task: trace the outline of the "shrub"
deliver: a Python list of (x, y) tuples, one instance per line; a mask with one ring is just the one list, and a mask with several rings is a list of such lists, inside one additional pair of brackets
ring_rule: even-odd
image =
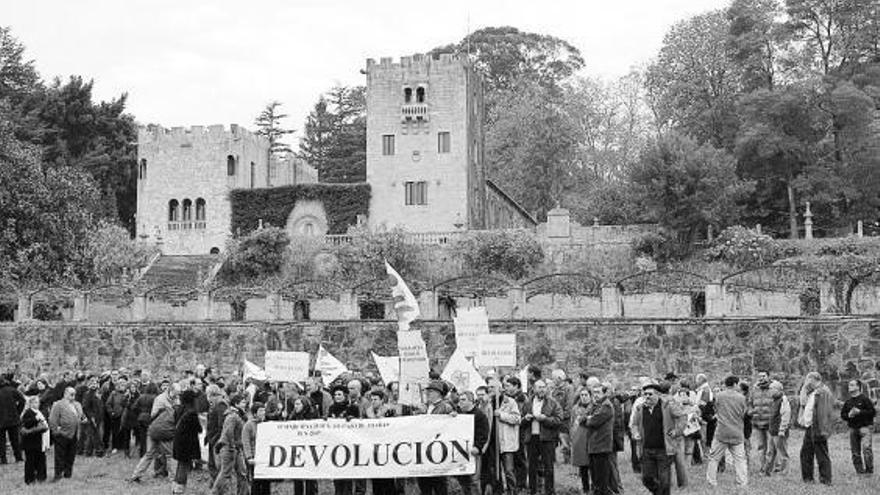
[(676, 236), (672, 235), (665, 231), (661, 231), (646, 233), (634, 239), (631, 244), (634, 254), (638, 257), (644, 257), (652, 259), (656, 262), (661, 263), (684, 259), (690, 253), (691, 247), (687, 242), (680, 241)]
[(497, 274), (516, 280), (522, 279), (540, 265), (544, 259), (544, 253), (541, 245), (532, 232), (525, 230), (496, 230), (494, 231), (477, 231), (469, 232), (456, 242), (454, 249), (463, 258), (466, 269), (478, 273)]
[(284, 264), (285, 253), (290, 243), (290, 238), (285, 230), (274, 227), (266, 227), (251, 233), (245, 237), (232, 241), (227, 251), (228, 255), (226, 260), (218, 275), (219, 280), (227, 284), (248, 284), (257, 283), (270, 277), (280, 275)]
[(710, 261), (722, 261), (738, 268), (751, 268), (770, 264), (786, 256), (787, 251), (779, 243), (769, 236), (741, 226), (734, 226), (725, 229), (705, 252), (705, 257)]
[(386, 274), (384, 262), (387, 261), (408, 283), (412, 280), (421, 280), (425, 278), (422, 268), (422, 260), (423, 247), (407, 242), (407, 234), (404, 230), (397, 228), (384, 232), (374, 232), (365, 227), (356, 227), (349, 230), (351, 237), (351, 243), (338, 245), (334, 250), (339, 264), (339, 274), (346, 282), (362, 281), (374, 278), (383, 278)]

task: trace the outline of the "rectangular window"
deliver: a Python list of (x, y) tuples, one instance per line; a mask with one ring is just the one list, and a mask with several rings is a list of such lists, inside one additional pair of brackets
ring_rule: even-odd
[(382, 135), (382, 154), (386, 156), (393, 155), (395, 154), (395, 135)]
[(451, 140), (449, 132), (438, 132), (438, 153), (450, 153), (450, 148)]
[(427, 205), (427, 183), (423, 181), (417, 182), (405, 182), (405, 205)]

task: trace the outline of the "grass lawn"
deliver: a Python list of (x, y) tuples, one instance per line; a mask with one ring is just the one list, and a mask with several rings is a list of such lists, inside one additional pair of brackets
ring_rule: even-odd
[[(801, 432), (796, 430), (788, 443), (792, 461), (787, 475), (769, 478), (751, 475), (747, 489), (739, 490), (735, 489), (732, 468), (719, 475), (719, 487), (713, 491), (705, 481), (705, 466), (691, 466), (689, 472), (691, 485), (684, 489), (673, 488), (673, 493), (688, 494), (731, 494), (738, 493), (784, 495), (805, 494), (864, 495), (880, 493), (877, 477), (856, 477), (851, 463), (847, 434), (835, 434), (829, 442), (833, 468), (833, 485), (829, 487), (817, 484), (806, 485), (800, 481), (798, 454), (801, 442)], [(47, 483), (28, 487), (23, 484), (23, 463), (0, 466), (0, 495), (24, 494), (33, 495), (41, 494), (142, 495), (172, 492), (170, 480), (145, 479), (142, 484), (128, 484), (124, 480), (132, 471), (137, 461), (118, 455), (108, 458), (90, 458), (78, 457), (74, 466), (73, 478), (56, 483)], [(557, 495), (578, 495), (579, 481), (574, 467), (557, 465)], [(620, 453), (619, 461), (626, 494), (647, 494), (637, 474), (633, 473), (624, 455)], [(186, 489), (189, 494), (209, 494), (207, 473), (194, 472)], [(274, 494), (293, 494), (291, 483), (276, 483), (273, 489)], [(330, 481), (321, 481), (320, 495), (329, 495), (334, 492)], [(52, 478), (52, 450), (48, 454), (49, 474)], [(408, 493), (418, 494), (413, 485)], [(454, 487), (450, 493), (458, 493)]]

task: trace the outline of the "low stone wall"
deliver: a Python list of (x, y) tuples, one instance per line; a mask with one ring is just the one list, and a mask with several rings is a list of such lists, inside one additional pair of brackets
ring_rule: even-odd
[[(552, 321), (492, 320), (492, 332), (517, 334), (519, 365), (536, 364), (547, 370), (560, 367), (571, 373), (581, 371), (610, 376), (628, 385), (641, 375), (658, 376), (672, 370), (685, 377), (703, 371), (716, 381), (731, 373), (750, 377), (756, 368), (768, 368), (792, 390), (807, 371), (819, 370), (837, 392), (844, 393), (846, 379), (861, 378), (868, 382), (875, 400), (880, 393), (880, 319), (826, 318), (819, 319), (633, 320), (590, 320)], [(201, 363), (231, 374), (238, 370), (244, 358), (262, 365), (265, 350), (303, 350), (315, 354), (322, 344), (353, 370), (375, 369), (369, 354), (396, 355), (395, 321), (309, 321), (305, 322), (151, 322), (115, 324), (44, 322), (0, 325), (0, 366), (15, 365), (26, 373), (55, 372), (64, 369), (104, 370), (113, 367), (146, 368), (158, 373), (176, 373)], [(433, 368), (441, 369), (456, 346), (452, 321), (421, 321), (414, 324), (424, 335)]]

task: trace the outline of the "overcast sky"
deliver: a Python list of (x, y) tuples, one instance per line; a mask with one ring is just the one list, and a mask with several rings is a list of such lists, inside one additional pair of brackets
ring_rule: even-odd
[(586, 61), (585, 73), (613, 79), (650, 60), (658, 51), (664, 34), (675, 21), (729, 4), (728, 0), (460, 0), (420, 1), (374, 0), (370, 1), (298, 0), (281, 1), (81, 0), (4, 0), (0, 25), (10, 26), (45, 79), (74, 74), (95, 79), (95, 97), (106, 100), (127, 91), (129, 111), (142, 123), (157, 123), (167, 127), (237, 123), (253, 129), (253, 119), (267, 102), (277, 98), (290, 116), (287, 125), (299, 130), (317, 97), (335, 84), (362, 84), (365, 59), (425, 52), (436, 46), (459, 41), (470, 30), (488, 26), (512, 25), (522, 30), (557, 36), (579, 47)]

